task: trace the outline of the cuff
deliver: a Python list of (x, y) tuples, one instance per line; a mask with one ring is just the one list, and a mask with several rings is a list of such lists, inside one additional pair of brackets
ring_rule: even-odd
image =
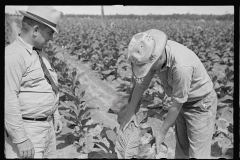
[(15, 143), (20, 143), (26, 141), (28, 139), (26, 131), (24, 129), (22, 130), (16, 130), (18, 131), (15, 130), (12, 134), (8, 132), (9, 136), (12, 138), (12, 142)]

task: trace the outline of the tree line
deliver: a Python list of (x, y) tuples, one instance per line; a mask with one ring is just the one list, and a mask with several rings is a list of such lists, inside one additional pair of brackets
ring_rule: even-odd
[[(133, 15), (135, 14), (125, 15), (116, 14), (114, 15), (104, 15), (104, 18), (109, 19), (132, 19), (137, 20), (135, 19), (144, 20), (181, 20), (185, 19), (184, 20), (220, 20), (218, 21), (225, 20), (234, 20), (234, 14), (215, 15), (210, 14), (206, 15), (190, 14), (181, 14), (163, 15), (156, 15), (152, 14), (144, 15)], [(64, 17), (68, 17), (87, 18), (101, 18), (102, 15), (98, 15), (74, 14), (63, 14)], [(4, 13), (6, 14), (4, 15), (9, 15), (20, 16), (22, 15)]]

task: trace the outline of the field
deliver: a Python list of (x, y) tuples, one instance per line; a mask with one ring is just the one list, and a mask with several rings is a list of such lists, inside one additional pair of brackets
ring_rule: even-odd
[[(125, 132), (120, 132), (116, 116), (119, 112), (126, 104), (131, 93), (131, 89), (134, 84), (130, 66), (126, 61), (127, 51), (127, 46), (132, 36), (139, 32), (154, 28), (164, 31), (168, 36), (170, 40), (176, 41), (186, 46), (194, 51), (203, 63), (213, 81), (215, 90), (218, 96), (218, 106), (215, 129), (212, 145), (212, 158), (218, 158), (222, 157), (229, 158), (233, 158), (233, 125), (234, 61), (234, 23), (230, 20), (189, 20), (185, 19), (177, 20), (152, 20), (130, 19), (126, 18), (120, 19), (113, 18), (105, 19), (104, 23), (99, 18), (85, 18), (74, 16), (65, 16), (60, 20), (59, 27), (59, 33), (49, 45), (45, 49), (49, 56), (52, 64), (57, 71), (59, 80), (60, 93), (59, 107), (64, 123), (63, 131), (57, 138), (65, 143), (58, 143), (58, 149), (62, 149), (69, 146), (76, 148), (76, 158), (94, 158), (98, 157), (107, 158), (174, 158), (174, 126), (170, 129), (166, 138), (162, 146), (162, 154), (156, 155), (155, 151), (155, 143), (156, 125), (162, 125), (164, 118), (171, 103), (171, 98), (167, 96), (161, 88), (161, 82), (154, 76), (148, 90), (146, 90), (139, 106), (137, 117), (140, 128), (130, 124)], [(5, 46), (12, 42), (21, 25), (19, 17), (5, 15)], [(67, 159), (73, 155), (68, 155)]]

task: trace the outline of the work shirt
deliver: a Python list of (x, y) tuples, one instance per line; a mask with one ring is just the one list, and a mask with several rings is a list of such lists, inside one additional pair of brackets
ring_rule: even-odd
[[(57, 103), (59, 99), (59, 94), (56, 95), (52, 89), (52, 87), (47, 81), (44, 76), (44, 73), (37, 53), (30, 44), (27, 44), (19, 35), (16, 40), (11, 44), (5, 48), (5, 128), (8, 133), (12, 138), (14, 143), (19, 143), (25, 141), (27, 137), (24, 127), (22, 117), (33, 118), (44, 118), (54, 113), (54, 119), (60, 119), (60, 115), (57, 108)], [(58, 84), (56, 72), (52, 68), (50, 64), (47, 59), (47, 55), (44, 53), (42, 53), (43, 61), (48, 69), (56, 85)]]
[(148, 74), (144, 77), (136, 80), (136, 85), (144, 89), (147, 89), (151, 81), (151, 80), (155, 73), (157, 74), (163, 86), (165, 92), (167, 96), (171, 97), (172, 101), (178, 103), (182, 103), (189, 102), (201, 99), (204, 96), (211, 92), (213, 88), (213, 84), (204, 66), (200, 60), (195, 53), (186, 47), (174, 41), (168, 40), (166, 46), (166, 52), (167, 58), (166, 64), (162, 70), (150, 70)]

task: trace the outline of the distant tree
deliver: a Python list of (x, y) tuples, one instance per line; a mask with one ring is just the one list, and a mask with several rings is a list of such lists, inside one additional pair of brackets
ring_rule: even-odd
[(102, 5), (101, 8), (101, 18), (102, 22), (102, 26), (105, 30), (105, 22), (104, 13), (104, 9)]

